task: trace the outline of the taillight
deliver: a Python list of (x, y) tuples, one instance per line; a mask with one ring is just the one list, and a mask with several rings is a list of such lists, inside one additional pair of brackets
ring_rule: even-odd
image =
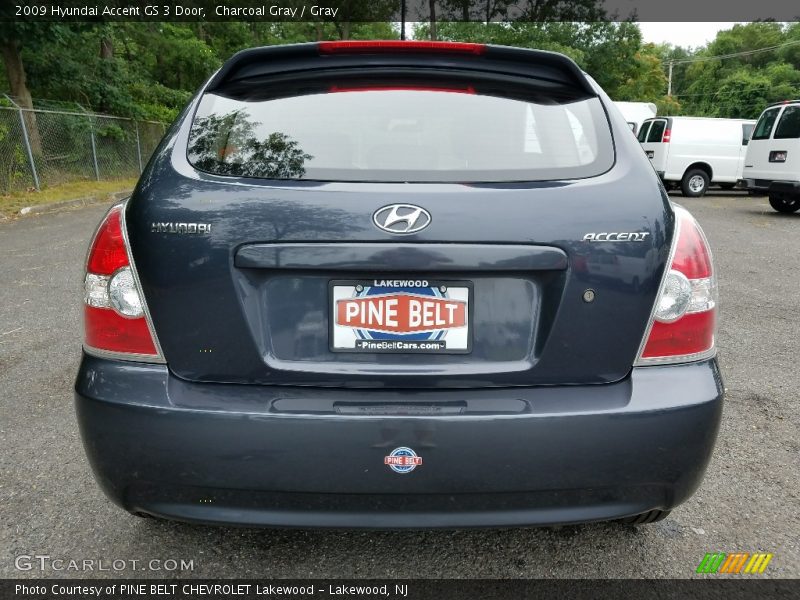
[(717, 316), (717, 286), (710, 249), (701, 228), (689, 212), (681, 207), (675, 206), (676, 229), (672, 255), (661, 285), (647, 333), (636, 365), (676, 363), (698, 360), (711, 357), (715, 352), (715, 336)]
[(472, 95), (476, 94), (475, 88), (471, 86), (454, 87), (438, 86), (383, 85), (342, 86), (334, 85), (329, 87), (328, 91), (331, 93), (350, 92), (392, 91), (409, 91), (432, 92), (443, 92), (469, 94)]
[(485, 44), (458, 42), (421, 41), (385, 40), (362, 40), (360, 41), (325, 41), (319, 42), (318, 46), (320, 54), (347, 53), (421, 52), (463, 53), (479, 55), (484, 53), (486, 49)]
[(116, 205), (110, 209), (98, 228), (89, 250), (84, 285), (84, 306), (85, 348), (87, 353), (133, 360), (143, 360), (153, 362), (163, 362), (156, 338), (148, 321), (145, 303), (131, 259), (124, 232), (124, 205)]
[(671, 130), (666, 128), (662, 137), (662, 142), (665, 143), (669, 143), (671, 138)]

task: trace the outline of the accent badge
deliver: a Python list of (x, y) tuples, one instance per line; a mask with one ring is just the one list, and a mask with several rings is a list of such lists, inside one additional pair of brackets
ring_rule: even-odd
[(422, 465), (422, 457), (418, 456), (412, 448), (404, 447), (398, 447), (391, 452), (388, 456), (384, 457), (384, 464), (388, 465), (390, 469), (397, 473), (403, 474), (412, 472), (418, 466)]

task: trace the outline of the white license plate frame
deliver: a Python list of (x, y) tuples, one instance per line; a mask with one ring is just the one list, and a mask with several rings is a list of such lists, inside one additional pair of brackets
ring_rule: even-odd
[[(458, 280), (430, 280), (418, 277), (400, 277), (393, 275), (371, 279), (333, 280), (329, 282), (329, 349), (333, 352), (345, 352), (365, 354), (468, 354), (472, 352), (474, 287), (472, 281)], [(363, 307), (358, 318), (353, 314), (353, 301)], [(403, 330), (406, 325), (412, 328), (409, 333), (394, 329), (394, 322)], [(392, 320), (392, 299), (397, 299), (396, 312)], [(351, 311), (348, 322), (338, 311), (342, 310), (346, 315), (348, 307)], [(376, 309), (371, 313), (364, 304), (371, 305)], [(367, 323), (366, 327), (353, 326)], [(400, 283), (415, 285), (394, 285)], [(343, 300), (346, 306), (339, 306)], [(413, 329), (413, 324), (421, 329)]]

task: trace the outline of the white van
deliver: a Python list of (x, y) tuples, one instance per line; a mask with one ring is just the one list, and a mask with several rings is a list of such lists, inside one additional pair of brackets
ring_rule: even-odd
[(696, 197), (704, 195), (710, 184), (718, 184), (724, 189), (732, 189), (741, 177), (747, 145), (756, 121), (731, 119), (684, 117), (665, 117), (650, 119), (644, 122), (638, 136), (641, 145), (667, 187), (679, 183), (684, 196)]
[(638, 102), (614, 101), (614, 105), (619, 109), (634, 134), (638, 133), (643, 122), (647, 119), (654, 118), (657, 114), (657, 107), (654, 103)]
[(751, 193), (768, 195), (770, 204), (776, 211), (789, 213), (800, 210), (800, 99), (771, 105), (761, 114), (754, 131), (747, 151), (742, 183)]

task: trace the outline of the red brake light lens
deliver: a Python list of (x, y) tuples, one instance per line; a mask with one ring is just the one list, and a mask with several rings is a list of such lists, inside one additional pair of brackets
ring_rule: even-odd
[[(690, 280), (712, 277), (712, 262), (709, 248), (701, 229), (691, 216), (687, 216), (684, 220), (679, 220), (680, 224), (676, 249), (674, 254), (671, 268), (683, 273)], [(687, 222), (687, 218), (692, 222)]]
[(663, 144), (664, 143), (669, 143), (671, 138), (671, 130), (669, 129), (665, 129), (662, 139)]
[(86, 305), (84, 309), (85, 329), (85, 343), (91, 349), (103, 350), (109, 352), (129, 354), (150, 355), (157, 357), (158, 353), (145, 318), (129, 319), (108, 308), (98, 308)]
[(717, 318), (717, 287), (710, 250), (702, 230), (693, 217), (684, 208), (676, 207), (676, 238), (673, 255), (660, 289), (651, 323), (637, 365), (687, 362), (712, 357), (715, 351), (715, 337)]
[(716, 324), (715, 311), (712, 310), (700, 313), (689, 313), (674, 323), (665, 323), (654, 321), (642, 359), (650, 359), (674, 356), (683, 356), (701, 354), (713, 347)]
[(381, 41), (327, 41), (319, 42), (319, 50), (320, 54), (349, 53), (356, 53), (427, 52), (460, 53), (482, 55), (487, 47), (483, 44), (458, 42), (385, 40)]
[(97, 232), (92, 244), (89, 255), (87, 267), (88, 272), (100, 275), (110, 275), (120, 268), (128, 265), (128, 259), (121, 227), (121, 220), (122, 206), (115, 206), (110, 210)]
[(144, 300), (128, 256), (128, 251), (123, 232), (124, 223), (123, 206), (118, 204), (110, 210), (99, 226), (92, 243), (87, 261), (87, 270), (84, 283), (85, 292), (84, 301), (85, 348), (88, 353), (97, 353), (132, 360), (162, 361), (155, 338), (146, 318)]
[(472, 86), (460, 87), (432, 86), (390, 85), (372, 85), (350, 86), (344, 86), (332, 85), (328, 91), (332, 93), (347, 92), (393, 91), (411, 91), (434, 92), (444, 92), (470, 94), (476, 94), (475, 90)]

